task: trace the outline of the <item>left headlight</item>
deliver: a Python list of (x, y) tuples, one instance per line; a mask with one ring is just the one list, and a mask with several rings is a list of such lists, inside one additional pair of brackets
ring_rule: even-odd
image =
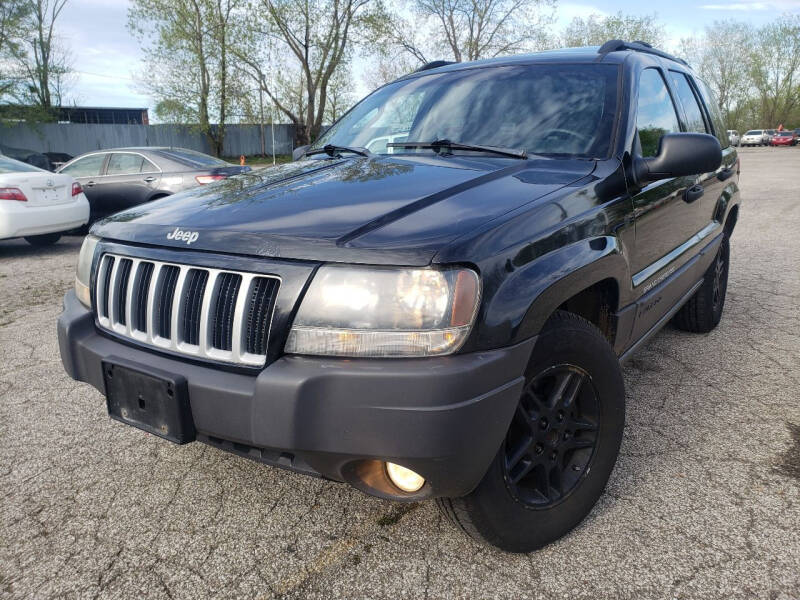
[(91, 296), (90, 291), (91, 271), (95, 250), (100, 238), (93, 236), (87, 235), (84, 239), (80, 252), (76, 271), (75, 284), (75, 291), (78, 298), (87, 308), (91, 308)]
[(468, 335), (476, 316), (480, 297), (480, 282), (476, 272), (467, 268), (431, 269), (408, 269), (327, 265), (318, 270), (301, 304), (286, 342), (285, 352), (297, 354), (361, 357), (414, 357), (452, 354), (461, 347)]

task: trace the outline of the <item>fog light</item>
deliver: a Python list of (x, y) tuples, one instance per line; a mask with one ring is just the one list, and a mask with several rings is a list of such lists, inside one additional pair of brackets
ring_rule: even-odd
[(423, 487), (425, 480), (422, 476), (411, 470), (399, 465), (388, 462), (386, 464), (386, 471), (389, 478), (396, 487), (405, 492), (412, 493), (419, 491)]

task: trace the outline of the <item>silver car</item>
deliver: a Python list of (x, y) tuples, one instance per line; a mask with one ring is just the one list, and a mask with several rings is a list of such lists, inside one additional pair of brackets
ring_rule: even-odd
[(742, 146), (759, 146), (764, 145), (763, 137), (765, 132), (762, 130), (749, 130), (741, 137), (740, 144)]
[(220, 159), (189, 149), (162, 147), (140, 147), (113, 149), (87, 153), (73, 159), (61, 167), (57, 172), (71, 175), (80, 183), (89, 201), (91, 209), (90, 223), (101, 218), (131, 207), (201, 185), (249, 171), (250, 167), (232, 165)]
[(737, 130), (727, 130), (728, 137), (731, 145), (735, 146), (739, 146), (740, 142), (740, 136)]

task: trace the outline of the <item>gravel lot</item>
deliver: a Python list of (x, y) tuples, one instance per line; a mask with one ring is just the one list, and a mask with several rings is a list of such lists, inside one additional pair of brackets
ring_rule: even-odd
[(732, 264), (726, 308), (720, 328), (705, 337), (665, 329), (625, 368), (629, 413), (622, 453), (606, 493), (587, 520), (572, 534), (542, 551), (522, 556), (504, 554), (466, 539), (440, 517), (433, 503), (398, 505), (368, 497), (345, 486), (268, 468), (199, 444), (179, 447), (108, 419), (100, 393), (65, 376), (59, 360), (55, 330), (63, 293), (71, 286), (80, 239), (69, 238), (50, 249), (36, 249), (21, 241), (0, 242), (0, 596), (10, 598), (115, 597), (181, 598), (210, 597), (396, 598), (400, 597), (751, 598), (800, 598), (800, 273), (800, 148), (742, 150), (742, 212), (732, 243)]

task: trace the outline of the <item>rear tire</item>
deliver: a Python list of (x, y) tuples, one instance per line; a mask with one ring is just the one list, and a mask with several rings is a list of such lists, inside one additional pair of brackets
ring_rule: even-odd
[(720, 323), (726, 296), (729, 266), (730, 249), (728, 233), (724, 234), (716, 256), (714, 260), (705, 273), (703, 283), (697, 291), (675, 316), (673, 322), (676, 327), (682, 330), (697, 333), (706, 333), (714, 329)]
[(40, 247), (52, 245), (59, 241), (61, 237), (61, 233), (48, 233), (50, 234), (45, 234), (33, 236), (26, 236), (24, 239), (30, 244), (37, 247)]
[(600, 497), (616, 462), (624, 427), (624, 386), (618, 359), (607, 340), (593, 324), (569, 312), (557, 311), (543, 328), (526, 369), (526, 386), (506, 437), (490, 467), (474, 491), (462, 498), (438, 498), (437, 504), (448, 519), (473, 538), (510, 552), (531, 552), (563, 536), (583, 520)]

